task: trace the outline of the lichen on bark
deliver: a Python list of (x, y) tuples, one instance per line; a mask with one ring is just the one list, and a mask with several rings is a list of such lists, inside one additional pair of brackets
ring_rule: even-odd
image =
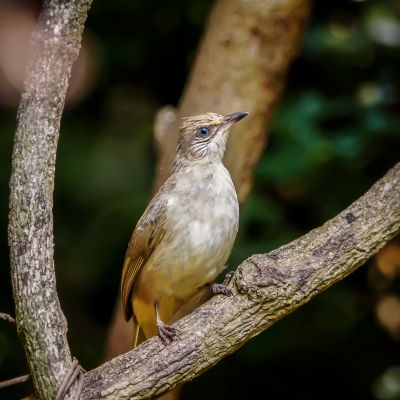
[(24, 88), (17, 116), (17, 129), (15, 135), (10, 183), (9, 239), (11, 272), (16, 310), (17, 331), (23, 343), (35, 390), (40, 399), (53, 399), (58, 387), (71, 362), (71, 356), (66, 337), (67, 323), (61, 310), (56, 290), (56, 286), (53, 255), (53, 194), (56, 152), (61, 118), (72, 65), (78, 56), (84, 24), (92, 0), (44, 1), (43, 8), (32, 38)]

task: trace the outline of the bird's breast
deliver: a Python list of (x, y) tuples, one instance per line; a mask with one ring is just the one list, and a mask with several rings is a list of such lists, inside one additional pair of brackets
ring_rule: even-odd
[(221, 163), (221, 168), (216, 168), (208, 173), (192, 171), (191, 175), (181, 176), (168, 198), (166, 225), (165, 234), (154, 255), (154, 267), (162, 277), (166, 288), (175, 294), (179, 293), (182, 298), (192, 294), (195, 289), (214, 280), (222, 270), (230, 254), (238, 228), (239, 211), (236, 193), (229, 174)]

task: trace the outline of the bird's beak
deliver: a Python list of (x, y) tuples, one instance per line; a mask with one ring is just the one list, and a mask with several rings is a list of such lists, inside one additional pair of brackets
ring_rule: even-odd
[(248, 112), (238, 112), (224, 116), (224, 122), (225, 124), (238, 122), (238, 121), (242, 119), (248, 115)]

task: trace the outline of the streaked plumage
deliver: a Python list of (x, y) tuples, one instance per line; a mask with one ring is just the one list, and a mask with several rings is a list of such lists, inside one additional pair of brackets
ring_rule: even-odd
[[(161, 320), (166, 323), (171, 322), (181, 306), (191, 301), (207, 284), (211, 284), (222, 271), (231, 251), (238, 229), (239, 211), (236, 193), (231, 178), (222, 161), (230, 124), (244, 117), (246, 113), (237, 113), (226, 117), (216, 114), (209, 113), (204, 115), (184, 119), (179, 138), (177, 153), (171, 175), (151, 201), (137, 224), (127, 249), (122, 275), (121, 292), (125, 317), (128, 321), (133, 316), (135, 327), (135, 346), (140, 328), (146, 338), (157, 334), (157, 324), (155, 306), (158, 301)], [(185, 307), (185, 313), (190, 312), (191, 308)]]

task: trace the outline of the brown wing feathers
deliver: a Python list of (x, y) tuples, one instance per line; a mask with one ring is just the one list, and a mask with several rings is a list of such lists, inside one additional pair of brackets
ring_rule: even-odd
[(154, 250), (160, 242), (164, 234), (165, 216), (165, 202), (159, 202), (159, 196), (155, 196), (145, 211), (142, 217), (139, 221), (133, 233), (127, 249), (123, 269), (121, 283), (121, 291), (122, 303), (126, 321), (131, 318), (133, 313), (131, 302), (131, 295), (133, 286), (141, 270)]

